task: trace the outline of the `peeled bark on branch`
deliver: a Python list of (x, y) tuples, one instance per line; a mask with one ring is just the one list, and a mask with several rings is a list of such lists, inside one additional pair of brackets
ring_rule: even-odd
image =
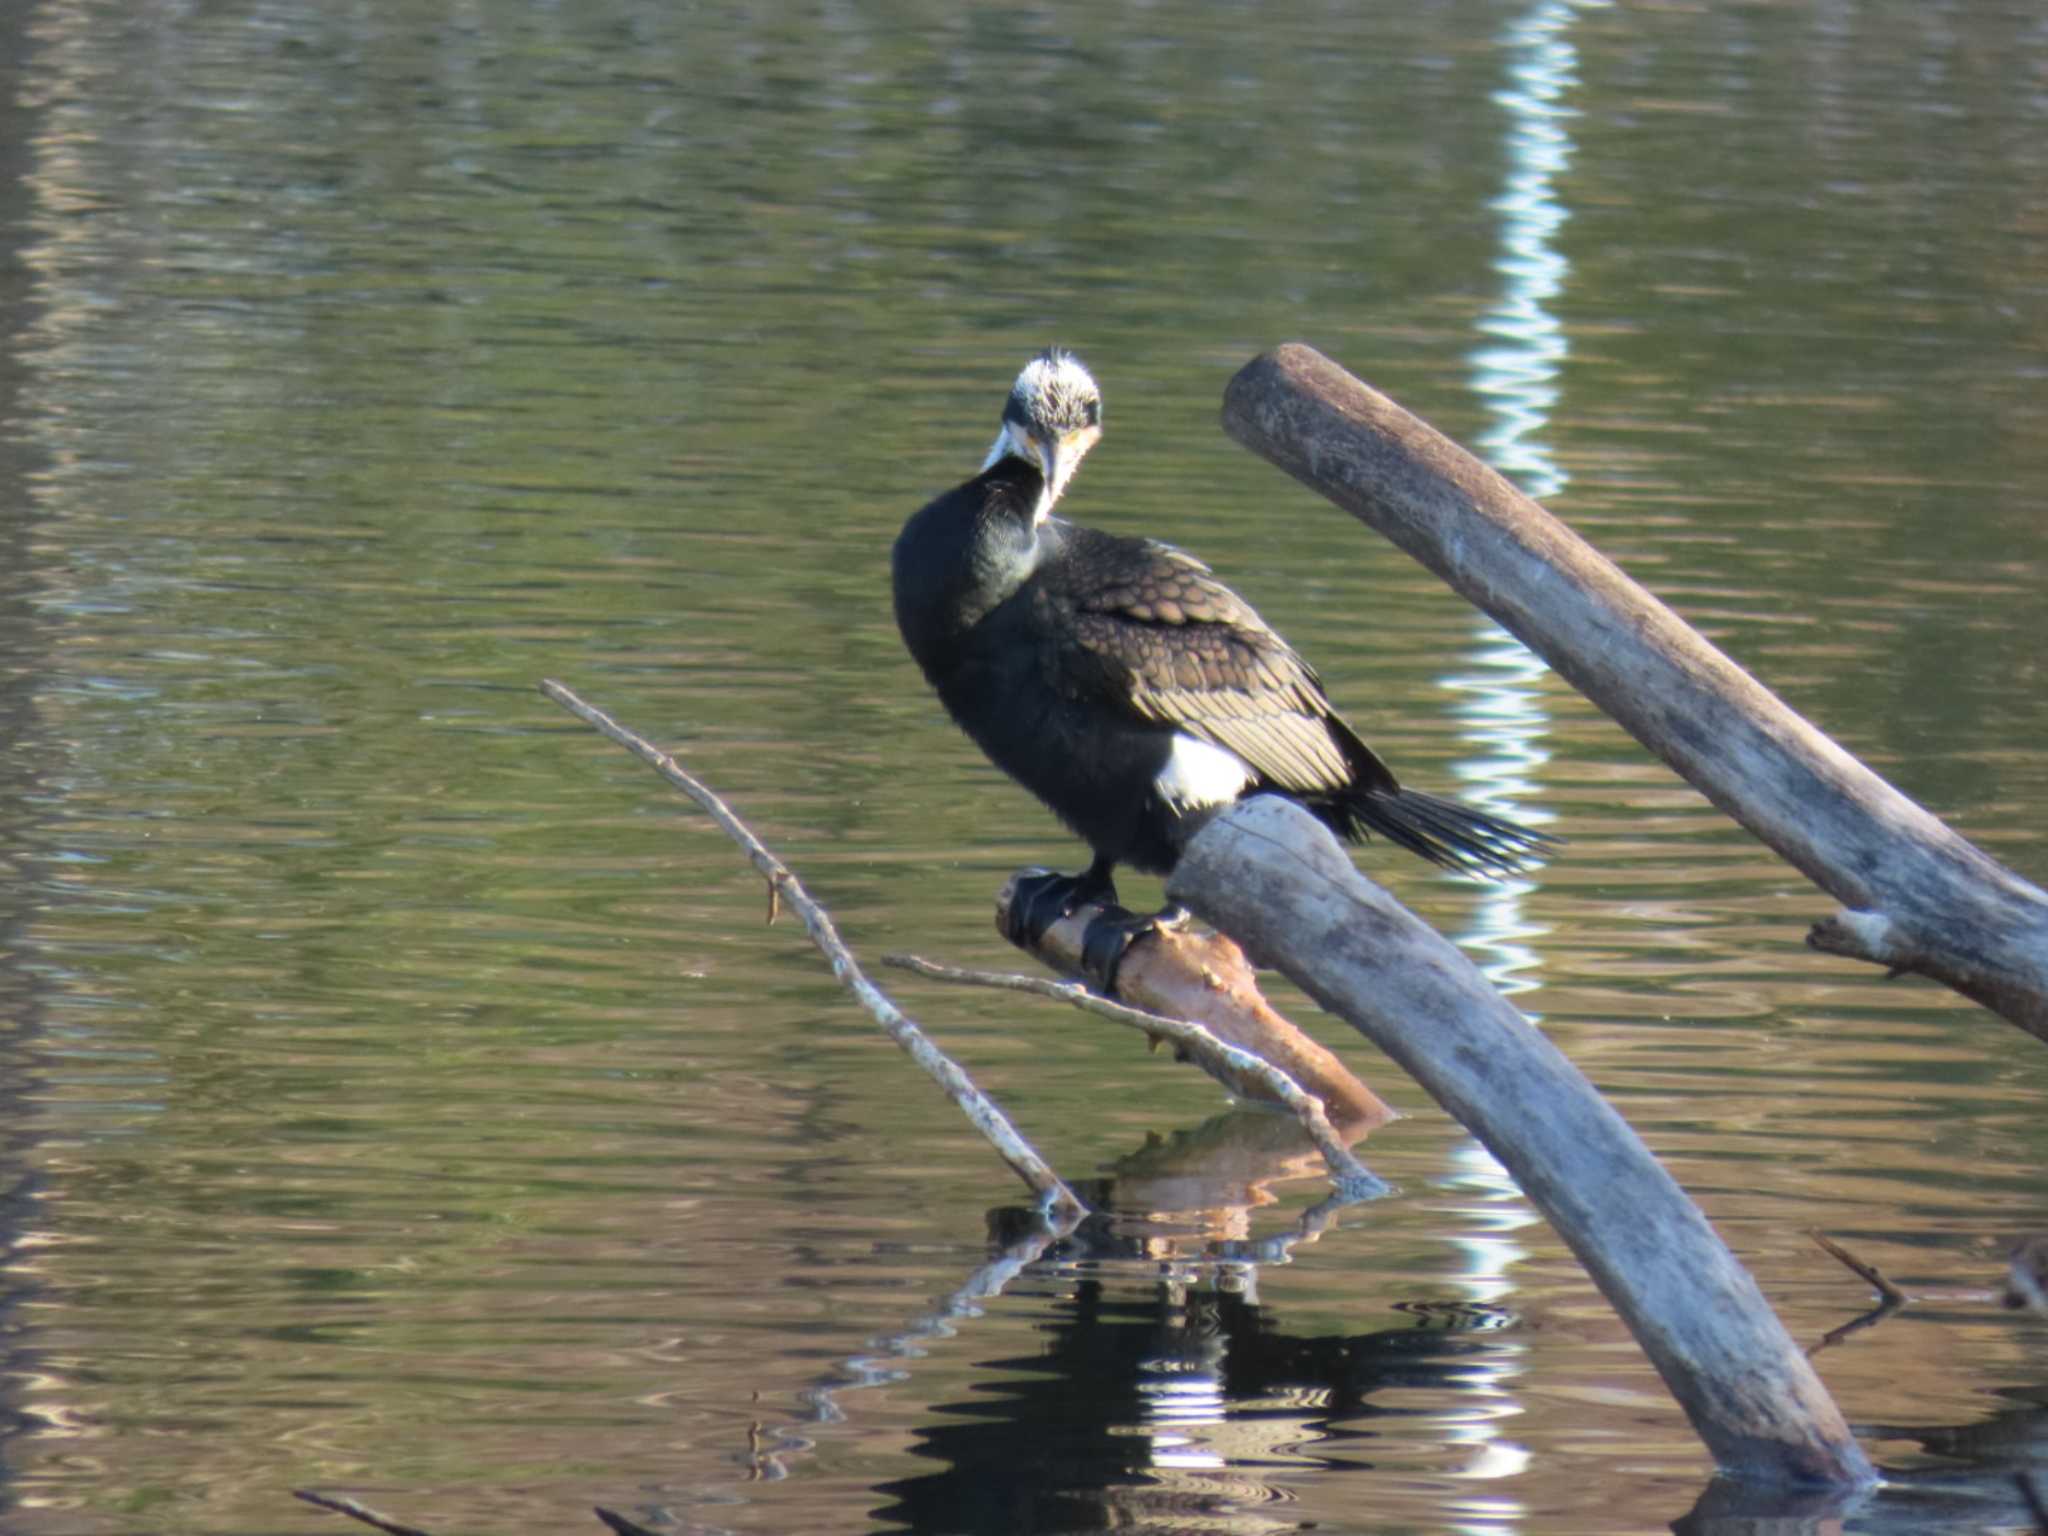
[(1167, 885), (1168, 895), (1238, 939), (1255, 962), (1275, 965), (1324, 1006), (1364, 1032), (1487, 1146), (1561, 1235), (1633, 1332), (1723, 1471), (1783, 1483), (1864, 1484), (1875, 1476), (1831, 1398), (1748, 1274), (1675, 1181), (1572, 1063), (1500, 995), (1465, 955), (1360, 874), (1327, 829), (1302, 808), (1278, 797), (1260, 796), (1232, 808), (1195, 836)]
[[(1275, 1103), (1292, 1114), (1323, 1157), (1337, 1195), (1347, 1202), (1380, 1197), (1393, 1190), (1349, 1151), (1349, 1145), (1377, 1121), (1350, 1121), (1341, 1130), (1332, 1120), (1324, 1101), (1306, 1090), (1282, 1069), (1251, 1051), (1227, 1043), (1203, 1025), (1186, 1018), (1150, 1012), (1100, 996), (1078, 981), (1055, 981), (1038, 977), (970, 970), (935, 963), (913, 955), (889, 955), (883, 961), (931, 979), (1052, 997), (1145, 1033), (1154, 1044), (1170, 1040), (1178, 1054), (1242, 1097)], [(1234, 953), (1237, 946), (1222, 938)], [(1240, 955), (1238, 963), (1250, 977)]]
[(2048, 896), (1977, 849), (1817, 730), (1550, 513), (1450, 440), (1309, 347), (1289, 343), (1250, 362), (1227, 387), (1222, 422), (1232, 436), (1374, 528), (1484, 610), (1711, 800), (1845, 906), (1809, 933), (1812, 947), (1938, 980), (2048, 1040)]
[[(1239, 946), (1225, 934), (1200, 934), (1181, 929), (1152, 933), (1132, 946), (1117, 969), (1116, 997), (1124, 1003), (1148, 1013), (1200, 1025), (1223, 1044), (1259, 1058), (1323, 1104), (1330, 1120), (1346, 1130), (1362, 1131), (1395, 1119), (1396, 1113), (1336, 1055), (1270, 1006)], [(1049, 927), (1034, 944), (1025, 941), (1011, 913), (1019, 876), (1012, 876), (997, 896), (998, 930), (1054, 972), (1077, 978), (1085, 974), (1083, 952), (1089, 926), (1097, 919), (1130, 918), (1129, 912), (1095, 903), (1086, 904)], [(1198, 1055), (1195, 1063), (1240, 1096), (1285, 1104), (1263, 1082)]]

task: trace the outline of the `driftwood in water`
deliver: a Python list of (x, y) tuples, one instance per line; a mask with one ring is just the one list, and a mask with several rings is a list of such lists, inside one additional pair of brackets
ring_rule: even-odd
[[(1365, 1130), (1395, 1118), (1395, 1112), (1334, 1054), (1269, 1006), (1240, 947), (1226, 936), (1179, 929), (1153, 933), (1133, 944), (1118, 967), (1116, 997), (1143, 1012), (1198, 1024), (1224, 1044), (1258, 1057), (1322, 1103), (1332, 1123), (1347, 1130)], [(1050, 926), (1034, 945), (1025, 943), (1009, 913), (1020, 875), (1007, 882), (997, 897), (997, 929), (1053, 971), (1070, 976), (1084, 975), (1083, 946), (1092, 921), (1131, 917), (1124, 909), (1090, 903)], [(1196, 1064), (1241, 1097), (1280, 1103), (1280, 1099), (1263, 1081), (1235, 1072), (1228, 1063), (1196, 1058)]]
[(1253, 360), (1227, 386), (1222, 422), (1231, 435), (1382, 533), (1496, 620), (1709, 798), (1845, 906), (1808, 934), (1815, 948), (1935, 978), (2048, 1040), (2048, 895), (2001, 866), (1815, 729), (1542, 507), (1445, 437), (1311, 348), (1291, 343)]
[(1360, 874), (1327, 829), (1297, 804), (1263, 795), (1231, 808), (1195, 837), (1167, 885), (1168, 895), (1238, 938), (1255, 961), (1276, 966), (1318, 1001), (1365, 1033), (1487, 1146), (1564, 1238), (1645, 1349), (1719, 1465), (1731, 1474), (1786, 1483), (1867, 1484), (1875, 1475), (1825, 1388), (1742, 1267), (1703, 1216), (1631, 1129), (1568, 1059), (1496, 991), (1465, 955)]

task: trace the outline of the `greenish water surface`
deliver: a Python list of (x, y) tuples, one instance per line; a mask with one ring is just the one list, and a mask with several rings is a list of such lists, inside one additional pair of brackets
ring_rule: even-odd
[[(1950, 994), (1805, 952), (1800, 937), (1830, 904), (1416, 566), (1222, 437), (1215, 411), (1230, 373), (1276, 341), (1306, 339), (1507, 469), (1840, 741), (2031, 879), (2048, 877), (2048, 34), (2034, 5), (1086, 7), (206, 4), (36, 0), (0, 15), (0, 1151), (6, 1202), (4, 1524), (26, 1536), (339, 1530), (289, 1490), (341, 1492), (433, 1531), (594, 1530), (593, 1503), (673, 1531), (1445, 1531), (1560, 1536), (1666, 1530), (1711, 1473), (1682, 1416), (1581, 1270), (1489, 1158), (1361, 1040), (1316, 1026), (1409, 1115), (1361, 1149), (1400, 1192), (1279, 1253), (1321, 1187), (1311, 1171), (1214, 1201), (1214, 1148), (1261, 1144), (1205, 1080), (1053, 1005), (883, 978), (1070, 1177), (1144, 1223), (1122, 1248), (1041, 1262), (989, 1297), (959, 1297), (1021, 1198), (977, 1138), (844, 997), (723, 836), (651, 775), (537, 695), (552, 675), (681, 755), (790, 860), (871, 965), (893, 949), (1006, 968), (992, 896), (1020, 864), (1077, 865), (1080, 849), (946, 723), (893, 633), (886, 555), (905, 515), (976, 468), (1016, 366), (1048, 341), (1079, 349), (1105, 387), (1108, 433), (1070, 495), (1071, 516), (1196, 551), (1288, 634), (1403, 778), (1548, 820), (1570, 846), (1525, 887), (1489, 890), (1369, 849), (1367, 868), (1476, 955), (1617, 1103), (1707, 1209), (1803, 1343), (1852, 1319), (1868, 1295), (1805, 1236), (1829, 1231), (1909, 1288), (1991, 1286), (2012, 1238), (2043, 1226), (2048, 1050)], [(2006, 1469), (2040, 1461), (2048, 1325), (1978, 1300), (1927, 1302), (1818, 1354), (1820, 1371), (1887, 1468), (1944, 1482), (1923, 1529), (2026, 1530)]]

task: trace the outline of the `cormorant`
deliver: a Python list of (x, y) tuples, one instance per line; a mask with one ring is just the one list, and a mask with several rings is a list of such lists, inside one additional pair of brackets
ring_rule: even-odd
[(907, 521), (892, 550), (895, 613), (905, 642), (952, 717), (1003, 770), (1036, 795), (1093, 848), (1094, 860), (1080, 877), (1052, 877), (1029, 899), (1053, 907), (1028, 923), (1036, 932), (1088, 900), (1115, 900), (1112, 873), (1118, 863), (1164, 876), (1206, 818), (1248, 793), (1279, 792), (1297, 800), (1343, 837), (1359, 842), (1375, 831), (1437, 865), (1477, 874), (1512, 874), (1553, 838), (1469, 807), (1406, 788), (1333, 709), (1311, 667), (1204, 564), (1165, 544), (1078, 527), (1050, 514), (1081, 460), (1101, 435), (1101, 395), (1091, 374), (1072, 354), (1053, 348), (1032, 359), (1017, 377), (1002, 412), (1000, 431), (977, 476), (930, 502)]

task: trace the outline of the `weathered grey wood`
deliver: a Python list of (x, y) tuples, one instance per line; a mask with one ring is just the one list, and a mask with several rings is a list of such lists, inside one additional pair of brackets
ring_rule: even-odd
[(835, 976), (911, 1059), (932, 1078), (1042, 1203), (1043, 1210), (1056, 1222), (1074, 1221), (1087, 1214), (1087, 1208), (993, 1102), (862, 970), (823, 906), (812, 898), (794, 874), (715, 793), (655, 746), (554, 680), (541, 680), (543, 694), (652, 766), (664, 779), (695, 801), (742, 850), (768, 883), (768, 918), (771, 923), (785, 900), (798, 915)]
[(1255, 961), (1276, 966), (1318, 1001), (1365, 1033), (1489, 1148), (1563, 1237), (1641, 1343), (1719, 1465), (1731, 1474), (1786, 1483), (1863, 1484), (1875, 1476), (1828, 1393), (1741, 1266), (1689, 1198), (1573, 1064), (1502, 997), (1464, 955), (1363, 876), (1325, 827), (1292, 802), (1264, 795), (1234, 807), (1196, 835), (1168, 883), (1167, 894), (1238, 939)]
[(1556, 518), (1457, 445), (1311, 348), (1291, 343), (1253, 360), (1227, 386), (1222, 422), (1231, 435), (1379, 531), (1495, 619), (1720, 807), (1845, 906), (1808, 935), (1815, 948), (1933, 977), (2048, 1040), (2048, 895), (2001, 866), (1815, 729)]

